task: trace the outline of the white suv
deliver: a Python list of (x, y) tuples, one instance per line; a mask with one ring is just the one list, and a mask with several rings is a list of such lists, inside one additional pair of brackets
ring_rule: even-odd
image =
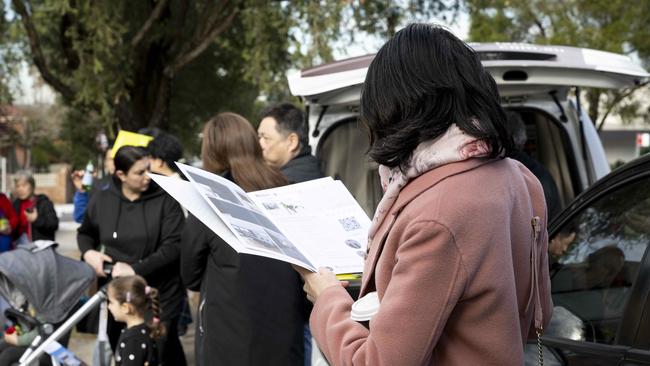
[[(568, 96), (571, 88), (590, 87), (618, 89), (636, 85), (650, 75), (627, 56), (595, 50), (561, 46), (542, 46), (525, 44), (501, 43), (481, 44), (470, 44), (479, 54), (484, 66), (492, 75), (498, 85), (503, 108), (520, 113), (526, 125), (527, 136), (526, 151), (546, 167), (556, 182), (563, 208), (581, 192), (610, 171), (602, 144), (592, 122), (581, 105)], [(367, 68), (375, 55), (368, 55), (335, 62), (300, 71), (289, 75), (288, 79), (291, 92), (305, 101), (308, 114), (312, 149), (321, 160), (325, 174), (341, 179), (365, 210), (371, 216), (382, 194), (375, 166), (367, 158), (368, 141), (367, 134), (358, 127), (358, 110), (361, 86), (365, 79)]]

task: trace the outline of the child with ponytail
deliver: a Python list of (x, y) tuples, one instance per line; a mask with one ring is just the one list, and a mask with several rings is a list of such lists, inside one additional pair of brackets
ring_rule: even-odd
[[(158, 354), (155, 341), (163, 336), (165, 331), (160, 319), (157, 289), (149, 287), (146, 282), (141, 276), (134, 275), (116, 278), (111, 281), (108, 287), (108, 308), (117, 322), (126, 322), (126, 327), (119, 338), (115, 352), (116, 366), (158, 366)], [(150, 323), (145, 323), (145, 316), (150, 311), (152, 318)]]

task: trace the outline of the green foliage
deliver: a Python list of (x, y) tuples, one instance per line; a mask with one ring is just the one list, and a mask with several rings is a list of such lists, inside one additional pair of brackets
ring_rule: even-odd
[(650, 153), (650, 147), (641, 147), (639, 153), (640, 156)]
[(52, 140), (42, 140), (31, 147), (32, 159), (31, 164), (35, 171), (46, 171), (50, 164), (58, 162), (62, 160), (61, 152)]
[(618, 53), (629, 53), (633, 51), (640, 51), (640, 56), (645, 59), (650, 56), (650, 52), (641, 52), (641, 50), (650, 50), (650, 28), (646, 26), (650, 21), (650, 3), (642, 0), (633, 1), (615, 0), (529, 1), (525, 0), (467, 0), (471, 23), (469, 36), (472, 41), (519, 41), (545, 44), (566, 45), (591, 48)]
[[(11, 94), (8, 87), (8, 74), (6, 70), (5, 70), (7, 63), (5, 60), (4, 52), (0, 49), (0, 104), (7, 104), (11, 102)], [(6, 37), (6, 30), (8, 22), (6, 18), (6, 12), (4, 7), (0, 7), (0, 43), (2, 43)]]
[(181, 71), (177, 78), (171, 100), (170, 111), (170, 124), (169, 131), (180, 138), (184, 143), (186, 155), (198, 155), (200, 148), (198, 141), (198, 133), (208, 119), (220, 112), (229, 111), (235, 111), (253, 121), (255, 120), (254, 105), (259, 93), (259, 88), (249, 81), (244, 81), (243, 69), (236, 66), (242, 63), (240, 55), (230, 49), (214, 46)]
[(20, 63), (19, 48), (16, 46), (9, 46), (15, 42), (13, 35), (13, 29), (11, 21), (8, 17), (6, 9), (2, 6), (0, 9), (0, 105), (7, 104), (12, 104), (13, 98), (18, 92), (11, 84), (11, 80), (17, 76), (18, 70)]
[(101, 123), (99, 118), (93, 113), (84, 113), (76, 109), (69, 109), (64, 112), (61, 123), (60, 138), (48, 145), (45, 143), (43, 147), (45, 151), (53, 151), (65, 161), (73, 166), (73, 169), (82, 169), (88, 161), (97, 159), (99, 153), (95, 145), (95, 137), (97, 132), (101, 130)]
[[(638, 56), (646, 67), (650, 66), (650, 1), (640, 0), (631, 1), (621, 0), (571, 0), (567, 1), (521, 0), (465, 0), (470, 16), (470, 26), (469, 37), (472, 42), (527, 42), (541, 44), (565, 45), (595, 49)], [(591, 118), (600, 128), (611, 111), (620, 114), (626, 123), (647, 114), (638, 104), (629, 101), (629, 96), (642, 87), (636, 87), (629, 90), (619, 91), (587, 90), (586, 98), (591, 104), (589, 112)], [(623, 100), (628, 102), (619, 104)]]
[(356, 5), (352, 7), (355, 22), (357, 26), (349, 28), (350, 33), (357, 32), (357, 28), (360, 30), (370, 34), (376, 34), (385, 39), (393, 36), (400, 26), (407, 22), (430, 22), (432, 18), (437, 17), (448, 23), (455, 21), (461, 5), (461, 2), (457, 0), (441, 0), (437, 1), (417, 0), (385, 1), (371, 1), (357, 0), (352, 2)]
[[(387, 38), (408, 19), (421, 20), (448, 13), (453, 17), (459, 8), (460, 0), (403, 0), (392, 2), (373, 0), (334, 1), (198, 0), (11, 0), (14, 18), (0, 24), (0, 32), (7, 27), (15, 29), (11, 43), (0, 46), (0, 50), (17, 49), (39, 70), (44, 80), (60, 93), (62, 102), (71, 109), (63, 123), (61, 139), (75, 145), (61, 154), (85, 161), (93, 148), (90, 142), (99, 128), (113, 138), (118, 128), (134, 130), (144, 127), (158, 127), (179, 135), (192, 153), (197, 151), (196, 137), (204, 122), (215, 113), (230, 110), (244, 115), (254, 123), (263, 103), (290, 99), (285, 76), (287, 69), (307, 67), (333, 59), (332, 44), (345, 35), (353, 42), (357, 30)], [(82, 116), (93, 115), (92, 123)]]

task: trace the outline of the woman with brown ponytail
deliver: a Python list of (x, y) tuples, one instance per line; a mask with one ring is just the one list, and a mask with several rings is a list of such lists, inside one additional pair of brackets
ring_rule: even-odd
[[(108, 289), (108, 307), (116, 321), (126, 323), (126, 328), (122, 331), (115, 354), (116, 366), (158, 366), (158, 353), (155, 342), (165, 335), (164, 325), (160, 321), (160, 312), (157, 289), (149, 287), (143, 277), (135, 275), (117, 278), (110, 282)], [(145, 316), (150, 311), (152, 318), (149, 323), (145, 323)]]
[[(191, 290), (200, 291), (200, 303), (196, 322), (195, 345), (196, 364), (209, 366), (230, 365), (303, 365), (303, 306), (300, 279), (289, 264), (258, 256), (240, 255), (191, 214), (187, 219), (182, 235), (181, 264), (181, 274), (184, 284)], [(245, 118), (233, 113), (221, 113), (206, 123), (203, 131), (202, 152), (203, 168), (233, 181), (246, 191), (252, 191), (286, 185), (288, 180), (279, 172), (265, 163), (255, 130)]]

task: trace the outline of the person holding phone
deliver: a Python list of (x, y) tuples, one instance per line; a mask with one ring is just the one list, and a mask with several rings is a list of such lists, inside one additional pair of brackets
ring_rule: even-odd
[[(134, 275), (145, 277), (147, 283), (160, 291), (161, 322), (167, 330), (167, 334), (156, 341), (160, 359), (164, 365), (186, 366), (185, 355), (179, 339), (177, 326), (180, 313), (184, 290), (180, 277), (179, 259), (180, 255), (179, 245), (184, 219), (183, 213), (178, 203), (149, 179), (150, 162), (147, 150), (141, 147), (123, 146), (116, 153), (114, 158), (115, 170), (107, 185), (100, 187), (91, 197), (77, 233), (77, 243), (84, 261), (92, 267), (99, 278), (98, 285), (103, 286), (107, 281), (104, 263), (113, 263), (110, 274), (113, 278)], [(113, 317), (109, 317), (107, 331), (111, 348), (116, 352), (123, 324), (117, 323)]]
[(16, 173), (14, 180), (16, 198), (13, 203), (14, 209), (18, 216), (18, 223), (16, 228), (12, 233), (14, 241), (18, 244), (39, 240), (55, 240), (55, 233), (58, 228), (59, 221), (52, 202), (45, 194), (35, 194), (35, 179), (27, 170)]

